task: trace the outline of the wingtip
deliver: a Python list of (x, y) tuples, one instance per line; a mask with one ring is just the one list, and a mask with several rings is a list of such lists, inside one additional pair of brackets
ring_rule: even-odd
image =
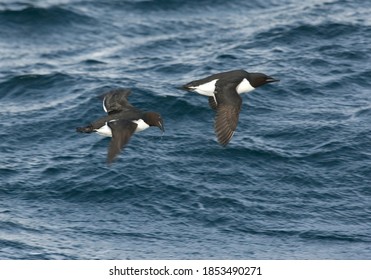
[(222, 139), (218, 138), (218, 143), (224, 148), (228, 145), (231, 139), (232, 138), (228, 139)]
[(229, 131), (216, 129), (215, 131), (217, 138), (218, 143), (222, 146), (225, 147), (228, 145), (232, 138), (234, 134), (234, 131)]
[(110, 166), (116, 161), (117, 155), (114, 155), (109, 152), (107, 155), (106, 163), (109, 167)]

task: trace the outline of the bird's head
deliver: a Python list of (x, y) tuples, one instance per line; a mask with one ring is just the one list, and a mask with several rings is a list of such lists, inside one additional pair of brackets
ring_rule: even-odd
[(160, 114), (155, 112), (146, 112), (144, 116), (144, 121), (150, 126), (156, 126), (160, 128), (163, 133), (165, 131), (164, 127), (164, 123), (162, 118)]
[(249, 73), (249, 81), (251, 85), (255, 88), (256, 88), (265, 84), (274, 82), (278, 82), (279, 80), (272, 77), (266, 75), (262, 73)]

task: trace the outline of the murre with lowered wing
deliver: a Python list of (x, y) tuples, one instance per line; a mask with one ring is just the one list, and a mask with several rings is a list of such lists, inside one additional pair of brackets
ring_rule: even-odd
[(128, 142), (131, 136), (135, 133), (146, 129), (151, 126), (158, 126), (164, 133), (164, 125), (163, 120), (160, 114), (155, 112), (144, 112), (130, 104), (127, 99), (132, 90), (119, 88), (110, 91), (103, 95), (103, 108), (107, 115), (93, 122), (89, 125), (85, 127), (80, 127), (76, 128), (76, 131), (86, 133), (90, 133), (95, 132), (104, 136), (112, 137), (108, 150), (107, 161), (108, 163), (112, 163), (115, 158)]
[(182, 89), (196, 92), (202, 95), (208, 96), (210, 107), (216, 111), (215, 123), (214, 126), (218, 141), (221, 145), (226, 146), (230, 141), (236, 129), (242, 104), (242, 99), (239, 95), (253, 90), (258, 87), (268, 83), (277, 82), (278, 80), (262, 73), (250, 73), (243, 70), (233, 70), (226, 72), (218, 73), (205, 78), (193, 81), (182, 86)]

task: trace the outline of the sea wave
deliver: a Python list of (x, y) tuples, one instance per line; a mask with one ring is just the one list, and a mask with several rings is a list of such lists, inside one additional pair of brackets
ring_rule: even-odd
[[(0, 209), (1, 248), (0, 258), (56, 259), (195, 258), (291, 258), (370, 258), (369, 233), (370, 161), (370, 55), (368, 2), (335, 0), (329, 1), (212, 1), (85, 1), (79, 0), (15, 1), (0, 4), (0, 46), (2, 58), (0, 65), (0, 194), (3, 199)], [(214, 133), (215, 112), (210, 109), (206, 97), (178, 89), (183, 84), (218, 72), (244, 68), (251, 72), (262, 72), (278, 78), (280, 82), (258, 88), (250, 94), (244, 96), (237, 129), (229, 145), (221, 148)], [(112, 165), (105, 164), (110, 139), (94, 134), (78, 134), (75, 129), (105, 115), (99, 95), (118, 87), (133, 89), (128, 101), (140, 109), (161, 113), (165, 123), (165, 134), (155, 127), (134, 135)]]
[(90, 17), (77, 11), (73, 11), (69, 9), (58, 6), (53, 6), (45, 8), (34, 6), (29, 4), (25, 4), (20, 7), (14, 8), (10, 7), (0, 9), (0, 23), (6, 27), (8, 26), (14, 28), (15, 26), (33, 28), (40, 27), (41, 31), (46, 28), (53, 27), (65, 28), (64, 27), (82, 23), (91, 23), (95, 21)]
[(43, 75), (34, 74), (14, 76), (4, 81), (0, 84), (4, 93), (0, 98), (4, 104), (0, 109), (0, 114), (10, 114), (27, 113), (31, 111), (40, 111), (60, 107), (65, 104), (72, 106), (75, 100), (81, 95), (76, 92), (70, 95), (65, 95), (64, 92), (75, 79), (67, 74), (57, 73)]

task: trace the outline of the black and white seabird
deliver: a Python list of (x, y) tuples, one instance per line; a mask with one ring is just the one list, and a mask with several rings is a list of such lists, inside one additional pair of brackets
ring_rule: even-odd
[(90, 133), (95, 132), (103, 136), (112, 137), (108, 150), (107, 162), (111, 163), (127, 143), (132, 135), (137, 132), (142, 131), (151, 126), (158, 126), (164, 133), (164, 126), (162, 118), (160, 114), (155, 112), (144, 112), (136, 108), (131, 104), (129, 103), (127, 99), (131, 92), (131, 89), (115, 89), (108, 92), (103, 95), (103, 109), (108, 115), (99, 119), (87, 126), (76, 128), (76, 132)]
[(214, 126), (218, 141), (221, 145), (226, 146), (231, 139), (237, 126), (240, 111), (242, 103), (242, 99), (239, 95), (253, 90), (258, 87), (268, 83), (280, 81), (271, 77), (261, 73), (250, 73), (243, 70), (233, 70), (226, 72), (218, 73), (205, 78), (193, 81), (182, 86), (182, 89), (196, 92), (202, 95), (208, 96), (209, 102), (209, 106), (216, 111), (215, 123)]

